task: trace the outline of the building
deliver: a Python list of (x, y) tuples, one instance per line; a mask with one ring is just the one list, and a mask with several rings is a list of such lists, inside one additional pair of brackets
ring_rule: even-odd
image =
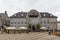
[(60, 30), (60, 21), (57, 21), (57, 30)]
[(6, 22), (8, 19), (7, 11), (4, 12), (6, 13), (0, 13), (0, 28), (6, 24), (4, 23), (8, 23)]
[(29, 28), (28, 25), (31, 24), (31, 28), (29, 29), (33, 30), (36, 30), (37, 29), (36, 25), (39, 23), (41, 27), (47, 27), (48, 28), (49, 26), (49, 29), (57, 29), (57, 17), (51, 14), (52, 13), (44, 12), (38, 12), (37, 10), (33, 9), (28, 12), (20, 12), (16, 13), (13, 15), (9, 17), (10, 22), (10, 26), (13, 27), (23, 27), (24, 26)]

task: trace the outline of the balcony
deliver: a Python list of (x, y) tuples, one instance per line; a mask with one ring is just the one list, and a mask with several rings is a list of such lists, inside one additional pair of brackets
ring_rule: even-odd
[(31, 17), (38, 17), (40, 15), (34, 14), (31, 14), (27, 16)]

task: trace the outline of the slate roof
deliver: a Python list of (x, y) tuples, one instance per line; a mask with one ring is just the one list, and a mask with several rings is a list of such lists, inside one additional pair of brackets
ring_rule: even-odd
[(52, 13), (44, 12), (40, 12), (41, 17), (44, 18), (56, 18), (58, 17), (51, 14)]
[[(26, 18), (27, 12), (19, 12), (15, 14), (11, 16), (9, 17), (11, 18)], [(41, 17), (44, 18), (57, 18), (57, 17), (47, 12), (40, 12)], [(23, 14), (23, 15), (22, 16), (22, 14)], [(45, 15), (45, 16), (44, 17), (44, 15)]]
[(19, 12), (15, 14), (11, 16), (9, 17), (11, 18), (26, 18), (27, 12)]
[(8, 15), (4, 13), (0, 13), (0, 17), (4, 18), (8, 17)]

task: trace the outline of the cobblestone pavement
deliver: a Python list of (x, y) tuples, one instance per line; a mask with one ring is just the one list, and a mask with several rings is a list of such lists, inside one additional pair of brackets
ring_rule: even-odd
[(30, 32), (32, 33), (27, 33), (29, 34), (25, 33), (15, 34), (0, 34), (0, 40), (60, 40), (60, 37), (52, 35), (48, 35), (47, 33), (35, 32)]

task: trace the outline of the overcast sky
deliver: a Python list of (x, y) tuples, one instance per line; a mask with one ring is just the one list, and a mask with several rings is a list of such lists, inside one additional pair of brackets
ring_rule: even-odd
[(32, 9), (35, 9), (39, 11), (40, 12), (49, 12), (56, 16), (58, 16), (58, 20), (60, 20), (60, 0), (0, 0), (0, 12), (4, 12), (6, 10), (7, 11), (9, 16), (13, 15), (15, 13), (21, 11), (19, 12), (24, 11), (25, 12), (26, 11), (27, 12)]

